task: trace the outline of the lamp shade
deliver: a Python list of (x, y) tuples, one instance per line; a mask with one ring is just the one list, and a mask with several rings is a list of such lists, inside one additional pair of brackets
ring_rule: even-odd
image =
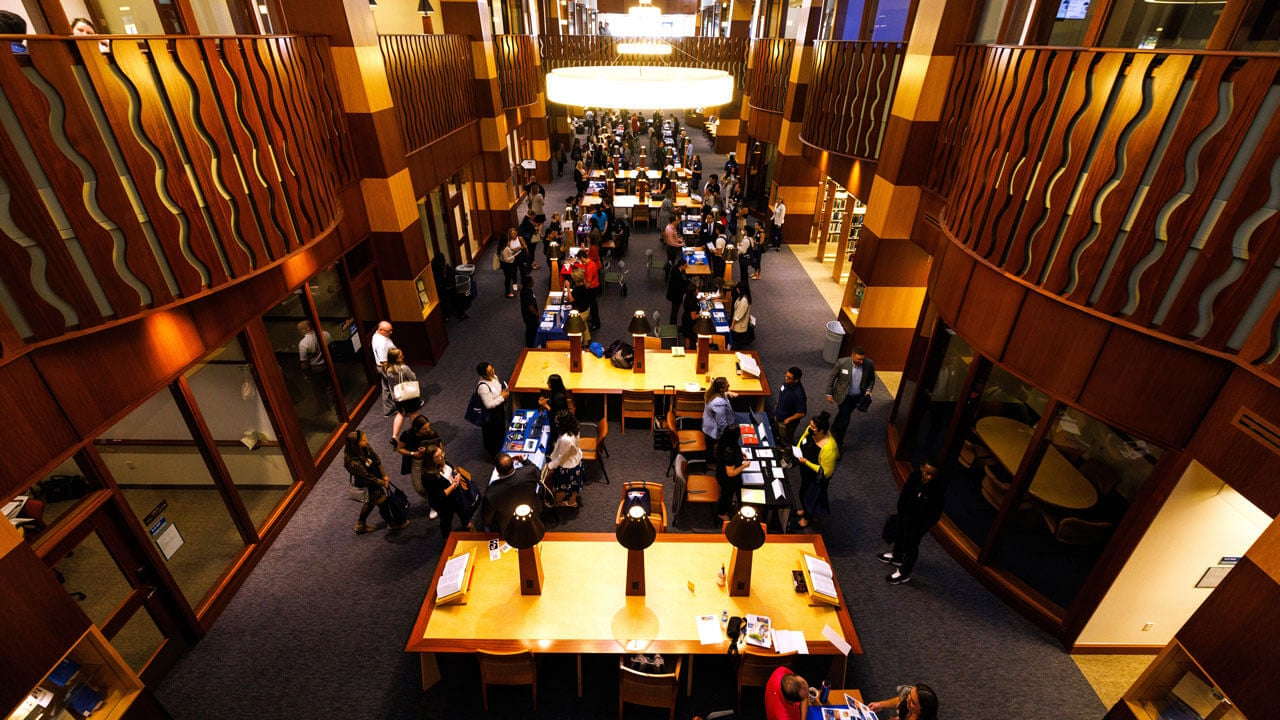
[(736, 262), (738, 258), (738, 252), (734, 244), (730, 243), (725, 246), (723, 250), (723, 259), (727, 262)]
[(656, 530), (653, 524), (648, 520), (648, 515), (640, 505), (633, 505), (624, 516), (616, 531), (616, 538), (621, 545), (629, 550), (643, 550), (653, 544), (656, 538)]
[(545, 528), (539, 517), (527, 503), (517, 506), (513, 514), (503, 525), (501, 536), (509, 545), (517, 549), (526, 549), (533, 548), (543, 537), (545, 533)]
[(420, 0), (417, 10), (418, 14), (425, 17), (433, 15), (434, 11), (429, 1), (430, 0)]
[(751, 506), (742, 506), (737, 514), (728, 524), (725, 530), (725, 535), (731, 545), (741, 550), (752, 551), (762, 546), (765, 541), (765, 533), (755, 508)]
[(566, 333), (572, 335), (581, 335), (585, 333), (587, 328), (586, 323), (577, 310), (571, 310), (568, 317), (565, 321), (563, 326)]
[(560, 259), (562, 256), (561, 245), (557, 242), (550, 242), (546, 249), (546, 254), (549, 259)]
[(651, 326), (644, 310), (636, 310), (627, 329), (631, 335), (648, 335), (651, 330)]
[(693, 328), (696, 335), (714, 335), (716, 331), (715, 325), (709, 312), (703, 310), (695, 322)]

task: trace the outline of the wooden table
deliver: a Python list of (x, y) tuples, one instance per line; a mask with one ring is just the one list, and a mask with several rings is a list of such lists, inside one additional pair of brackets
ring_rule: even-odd
[[(701, 645), (695, 619), (701, 615), (768, 615), (776, 629), (803, 631), (810, 654), (834, 656), (842, 679), (846, 657), (822, 635), (825, 626), (834, 629), (851, 647), (851, 654), (862, 652), (843, 594), (839, 592), (840, 607), (809, 604), (808, 595), (793, 592), (790, 572), (800, 567), (800, 551), (830, 559), (820, 535), (770, 536), (764, 546), (754, 552), (751, 596), (730, 598), (727, 588), (716, 586), (717, 573), (729, 561), (732, 549), (722, 535), (659, 533), (656, 542), (645, 551), (647, 595), (640, 597), (625, 596), (626, 551), (611, 533), (548, 533), (539, 545), (544, 576), (542, 596), (520, 595), (516, 551), (507, 552), (498, 561), (489, 560), (488, 541), (494, 535), (454, 532), (450, 536), (406, 646), (406, 652), (421, 654), (424, 689), (439, 679), (435, 653), (472, 653), (480, 649), (506, 652), (528, 650), (539, 653), (616, 654), (643, 652), (671, 654), (724, 654), (729, 646), (723, 634), (717, 644)], [(456, 553), (476, 550), (475, 568), (464, 604), (435, 606), (435, 589), (445, 562)]]
[[(665, 385), (675, 385), (677, 390), (686, 390), (686, 383), (695, 383), (702, 391), (708, 387), (707, 377), (728, 377), (732, 392), (754, 399), (757, 411), (772, 391), (763, 370), (760, 378), (736, 374), (736, 356), (734, 352), (712, 351), (709, 356), (709, 373), (695, 373), (696, 352), (689, 351), (682, 357), (673, 356), (669, 350), (647, 350), (645, 354), (646, 372), (636, 374), (633, 370), (617, 368), (606, 358), (598, 358), (583, 350), (583, 372), (575, 373), (569, 372), (569, 352), (561, 350), (524, 349), (508, 382), (512, 393), (535, 394), (545, 388), (547, 377), (553, 373), (561, 375), (567, 388), (576, 394), (621, 394), (622, 390), (661, 391)], [(760, 359), (755, 351), (744, 351), (758, 363)]]
[[(1098, 500), (1097, 491), (1090, 481), (1058, 451), (1056, 447), (1050, 444), (1028, 489), (1029, 494), (1044, 503), (1068, 510), (1082, 510), (1094, 506)], [(979, 419), (974, 427), (977, 434), (1011, 475), (1016, 473), (1034, 432), (1033, 428), (1012, 418), (991, 416)]]

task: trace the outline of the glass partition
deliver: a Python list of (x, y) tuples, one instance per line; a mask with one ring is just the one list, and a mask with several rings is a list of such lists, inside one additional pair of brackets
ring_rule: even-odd
[(261, 387), (253, 367), (245, 356), (239, 342), (234, 339), (222, 348), (207, 356), (185, 374), (190, 390), (211, 434), (236, 490), (256, 528), (261, 529), (274, 509), (288, 493), (294, 482), (294, 476), (287, 463), (274, 426), (261, 399)]
[(1103, 47), (1154, 49), (1179, 49), (1188, 50), (1203, 49), (1212, 33), (1223, 7), (1220, 3), (1161, 2), (1157, 3), (1146, 0), (1116, 0), (1108, 16), (1101, 43)]
[(33, 541), (79, 503), (84, 497), (101, 487), (91, 474), (82, 472), (75, 458), (68, 458), (42, 479), (5, 503), (5, 514), (23, 534), (24, 539), (29, 542)]
[[(279, 304), (262, 318), (269, 336), (297, 417), (312, 455), (319, 454), (339, 426), (340, 421), (333, 384), (322, 354), (317, 358), (318, 347), (314, 331), (310, 328), (304, 294), (301, 288), (291, 293)], [(325, 344), (332, 341), (332, 336), (326, 332), (322, 339)]]
[(318, 273), (310, 282), (312, 296), (329, 349), (344, 405), (349, 415), (374, 384), (366, 361), (364, 348), (355, 319), (348, 303), (341, 274), (335, 265)]

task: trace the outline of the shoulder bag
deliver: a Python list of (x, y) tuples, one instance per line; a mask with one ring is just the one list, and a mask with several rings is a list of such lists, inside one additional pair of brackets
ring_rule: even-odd
[(368, 491), (367, 486), (358, 486), (354, 474), (349, 474), (349, 485), (347, 489), (348, 497), (353, 501), (363, 504), (368, 502)]
[(477, 383), (477, 389), (472, 395), (464, 414), (464, 420), (473, 425), (479, 427), (485, 426), (489, 422), (491, 410), (486, 408), (478, 392), (479, 386)]
[(419, 384), (417, 380), (404, 380), (403, 368), (398, 371), (398, 378), (399, 382), (392, 387), (392, 398), (398, 402), (420, 398), (420, 392)]

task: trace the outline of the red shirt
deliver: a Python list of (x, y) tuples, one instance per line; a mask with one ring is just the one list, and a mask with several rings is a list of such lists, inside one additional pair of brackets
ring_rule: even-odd
[(766, 684), (764, 694), (765, 713), (767, 720), (801, 720), (801, 703), (788, 701), (781, 693), (781, 682), (784, 677), (792, 673), (787, 667), (779, 667), (773, 673)]

